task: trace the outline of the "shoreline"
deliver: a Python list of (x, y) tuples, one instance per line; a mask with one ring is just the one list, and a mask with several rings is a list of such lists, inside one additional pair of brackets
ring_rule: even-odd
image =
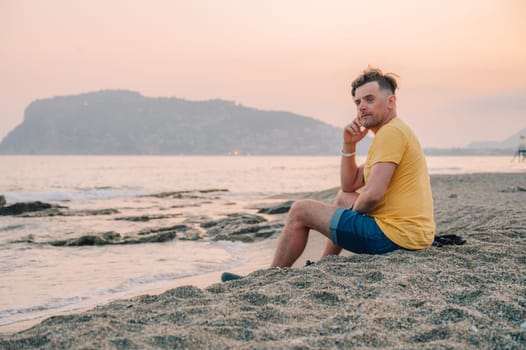
[[(278, 238), (276, 237), (253, 243), (248, 243), (242, 258), (245, 262), (245, 264), (229, 269), (230, 272), (242, 275), (247, 275), (255, 271), (268, 268), (271, 262), (271, 258)], [(220, 282), (220, 277), (223, 271), (217, 271), (184, 277), (175, 280), (166, 287), (162, 288), (152, 289), (145, 294), (140, 292), (134, 293), (130, 293), (125, 299), (133, 298), (143, 295), (160, 295), (168, 290), (188, 285), (203, 289)], [(0, 326), (0, 336), (12, 334), (26, 330), (36, 325), (50, 317), (69, 315), (88, 311), (94, 307), (80, 307), (70, 310), (56, 313), (51, 316), (42, 316), (31, 319)], [(314, 232), (309, 241), (304, 253), (294, 265), (294, 267), (304, 267), (306, 260), (317, 261), (320, 255), (319, 247), (324, 243), (324, 237), (320, 234)], [(348, 255), (351, 253), (342, 252), (342, 255)], [(108, 304), (106, 303), (97, 306)]]
[[(220, 284), (218, 272), (184, 278), (176, 281), (171, 289), (112, 302), (89, 310), (53, 317), (20, 332), (0, 334), (0, 345), (50, 348), (57, 347), (107, 347), (118, 343), (144, 347), (174, 348), (178, 343), (181, 347), (222, 348), (259, 346), (263, 348), (283, 348), (349, 345), (367, 348), (417, 348), (433, 346), (456, 348), (519, 348), (526, 343), (526, 262), (523, 251), (526, 244), (525, 193), (517, 188), (526, 188), (526, 175), (522, 173), (481, 173), (457, 175), (431, 175), (438, 234), (456, 233), (468, 240), (465, 246), (432, 247), (418, 252), (395, 252), (381, 256), (352, 255), (328, 258), (304, 268), (304, 260), (318, 261), (324, 239), (320, 234), (311, 234), (308, 249), (293, 269), (268, 269), (276, 238), (251, 244), (244, 253), (247, 263), (230, 271), (249, 275), (241, 280)], [(97, 335), (97, 339), (86, 337), (88, 333)]]

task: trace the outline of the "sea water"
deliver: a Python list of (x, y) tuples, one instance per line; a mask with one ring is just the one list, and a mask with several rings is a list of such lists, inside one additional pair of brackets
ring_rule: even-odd
[[(124, 235), (136, 233), (143, 229), (199, 222), (207, 218), (219, 218), (234, 212), (255, 212), (253, 204), (268, 201), (271, 196), (283, 193), (320, 191), (339, 185), (339, 157), (243, 157), (125, 156), (0, 156), (0, 190), (9, 204), (16, 202), (41, 201), (66, 207), (77, 215), (33, 217), (0, 216), (0, 329), (20, 322), (93, 306), (114, 300), (165, 288), (184, 277), (224, 270), (244, 263), (242, 253), (249, 245), (237, 242), (185, 241), (178, 240), (162, 243), (72, 247), (54, 247), (45, 242), (111, 231)], [(512, 161), (512, 157), (428, 157), (429, 174), (457, 174), (479, 172), (526, 172), (526, 162)], [(144, 222), (116, 220), (123, 217), (162, 214), (161, 218)], [(178, 197), (162, 197), (155, 194), (178, 191), (191, 195)], [(112, 209), (111, 215), (89, 215), (89, 210)]]

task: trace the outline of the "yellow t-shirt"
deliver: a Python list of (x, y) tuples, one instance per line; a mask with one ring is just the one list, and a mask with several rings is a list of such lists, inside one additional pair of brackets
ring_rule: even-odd
[(391, 162), (397, 164), (390, 183), (381, 202), (368, 214), (373, 217), (380, 228), (388, 238), (401, 247), (408, 249), (421, 249), (430, 246), (434, 239), (435, 225), (433, 214), (433, 201), (431, 187), (425, 157), (422, 149), (416, 136), (406, 124), (398, 118), (394, 118), (377, 132), (370, 147), (364, 169), (365, 182), (367, 181), (372, 166), (379, 162)]

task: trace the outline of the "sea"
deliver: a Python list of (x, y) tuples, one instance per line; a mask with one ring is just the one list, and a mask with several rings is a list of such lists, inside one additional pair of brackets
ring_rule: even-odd
[[(196, 226), (201, 220), (221, 218), (231, 213), (243, 212), (254, 213), (258, 203), (266, 203), (279, 194), (320, 191), (338, 186), (340, 157), (334, 156), (49, 156), (0, 156), (0, 195), (4, 195), (8, 205), (18, 202), (40, 201), (67, 208), (69, 215), (40, 216), (36, 215), (0, 216), (0, 333), (22, 324), (54, 315), (92, 307), (119, 299), (170, 288), (183, 278), (229, 269), (244, 263), (243, 253), (251, 245), (247, 243), (203, 240), (174, 240), (162, 243), (68, 247), (52, 246), (48, 242), (115, 231), (124, 236), (147, 229), (192, 223)], [(429, 174), (462, 174), (484, 172), (526, 172), (526, 163), (508, 156), (470, 157), (428, 156)], [(121, 220), (125, 218), (149, 216), (147, 221)], [(163, 193), (182, 194), (168, 196), (158, 195)]]

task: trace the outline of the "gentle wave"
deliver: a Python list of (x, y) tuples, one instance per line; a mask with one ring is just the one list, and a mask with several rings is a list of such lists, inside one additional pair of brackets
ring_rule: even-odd
[(25, 226), (23, 225), (7, 225), (9, 226), (0, 227), (0, 231), (7, 231), (16, 230), (21, 228)]
[(33, 192), (8, 192), (4, 193), (7, 202), (21, 202), (42, 201), (47, 202), (70, 201), (103, 200), (108, 199), (131, 197), (139, 196), (147, 194), (147, 191), (136, 189), (123, 190), (107, 188), (92, 188), (79, 191), (55, 191)]
[(196, 255), (206, 257), (201, 261), (194, 261), (189, 268), (184, 271), (169, 273), (161, 273), (130, 278), (115, 285), (86, 291), (73, 297), (55, 297), (42, 302), (38, 305), (0, 310), (0, 326), (4, 326), (49, 316), (63, 312), (69, 312), (84, 308), (88, 308), (117, 299), (132, 297), (153, 290), (165, 289), (176, 280), (208, 273), (226, 270), (246, 263), (242, 253), (248, 246), (240, 242), (214, 242), (213, 246), (229, 252), (231, 257), (226, 261), (207, 261), (206, 255), (210, 245), (203, 246), (200, 250), (196, 251), (197, 246), (193, 246), (192, 250)]
[(67, 309), (70, 310), (70, 306), (79, 304), (89, 299), (88, 297), (75, 296), (70, 298), (57, 298), (53, 301), (43, 305), (38, 305), (26, 308), (0, 310), (0, 327), (18, 322), (25, 321), (41, 317), (44, 314), (49, 314), (50, 311), (59, 311)]
[(94, 291), (88, 296), (76, 296), (68, 298), (56, 298), (47, 303), (24, 308), (17, 308), (4, 310), (0, 310), (0, 326), (3, 326), (19, 322), (26, 321), (52, 314), (67, 311), (72, 311), (86, 307), (91, 307), (96, 304), (123, 297), (128, 293), (132, 291), (137, 291), (137, 287), (145, 291), (155, 288), (155, 285), (164, 282), (169, 282), (184, 278), (226, 269), (235, 265), (231, 263), (215, 267), (184, 273), (163, 274), (138, 278), (134, 278), (122, 283), (117, 286)]

